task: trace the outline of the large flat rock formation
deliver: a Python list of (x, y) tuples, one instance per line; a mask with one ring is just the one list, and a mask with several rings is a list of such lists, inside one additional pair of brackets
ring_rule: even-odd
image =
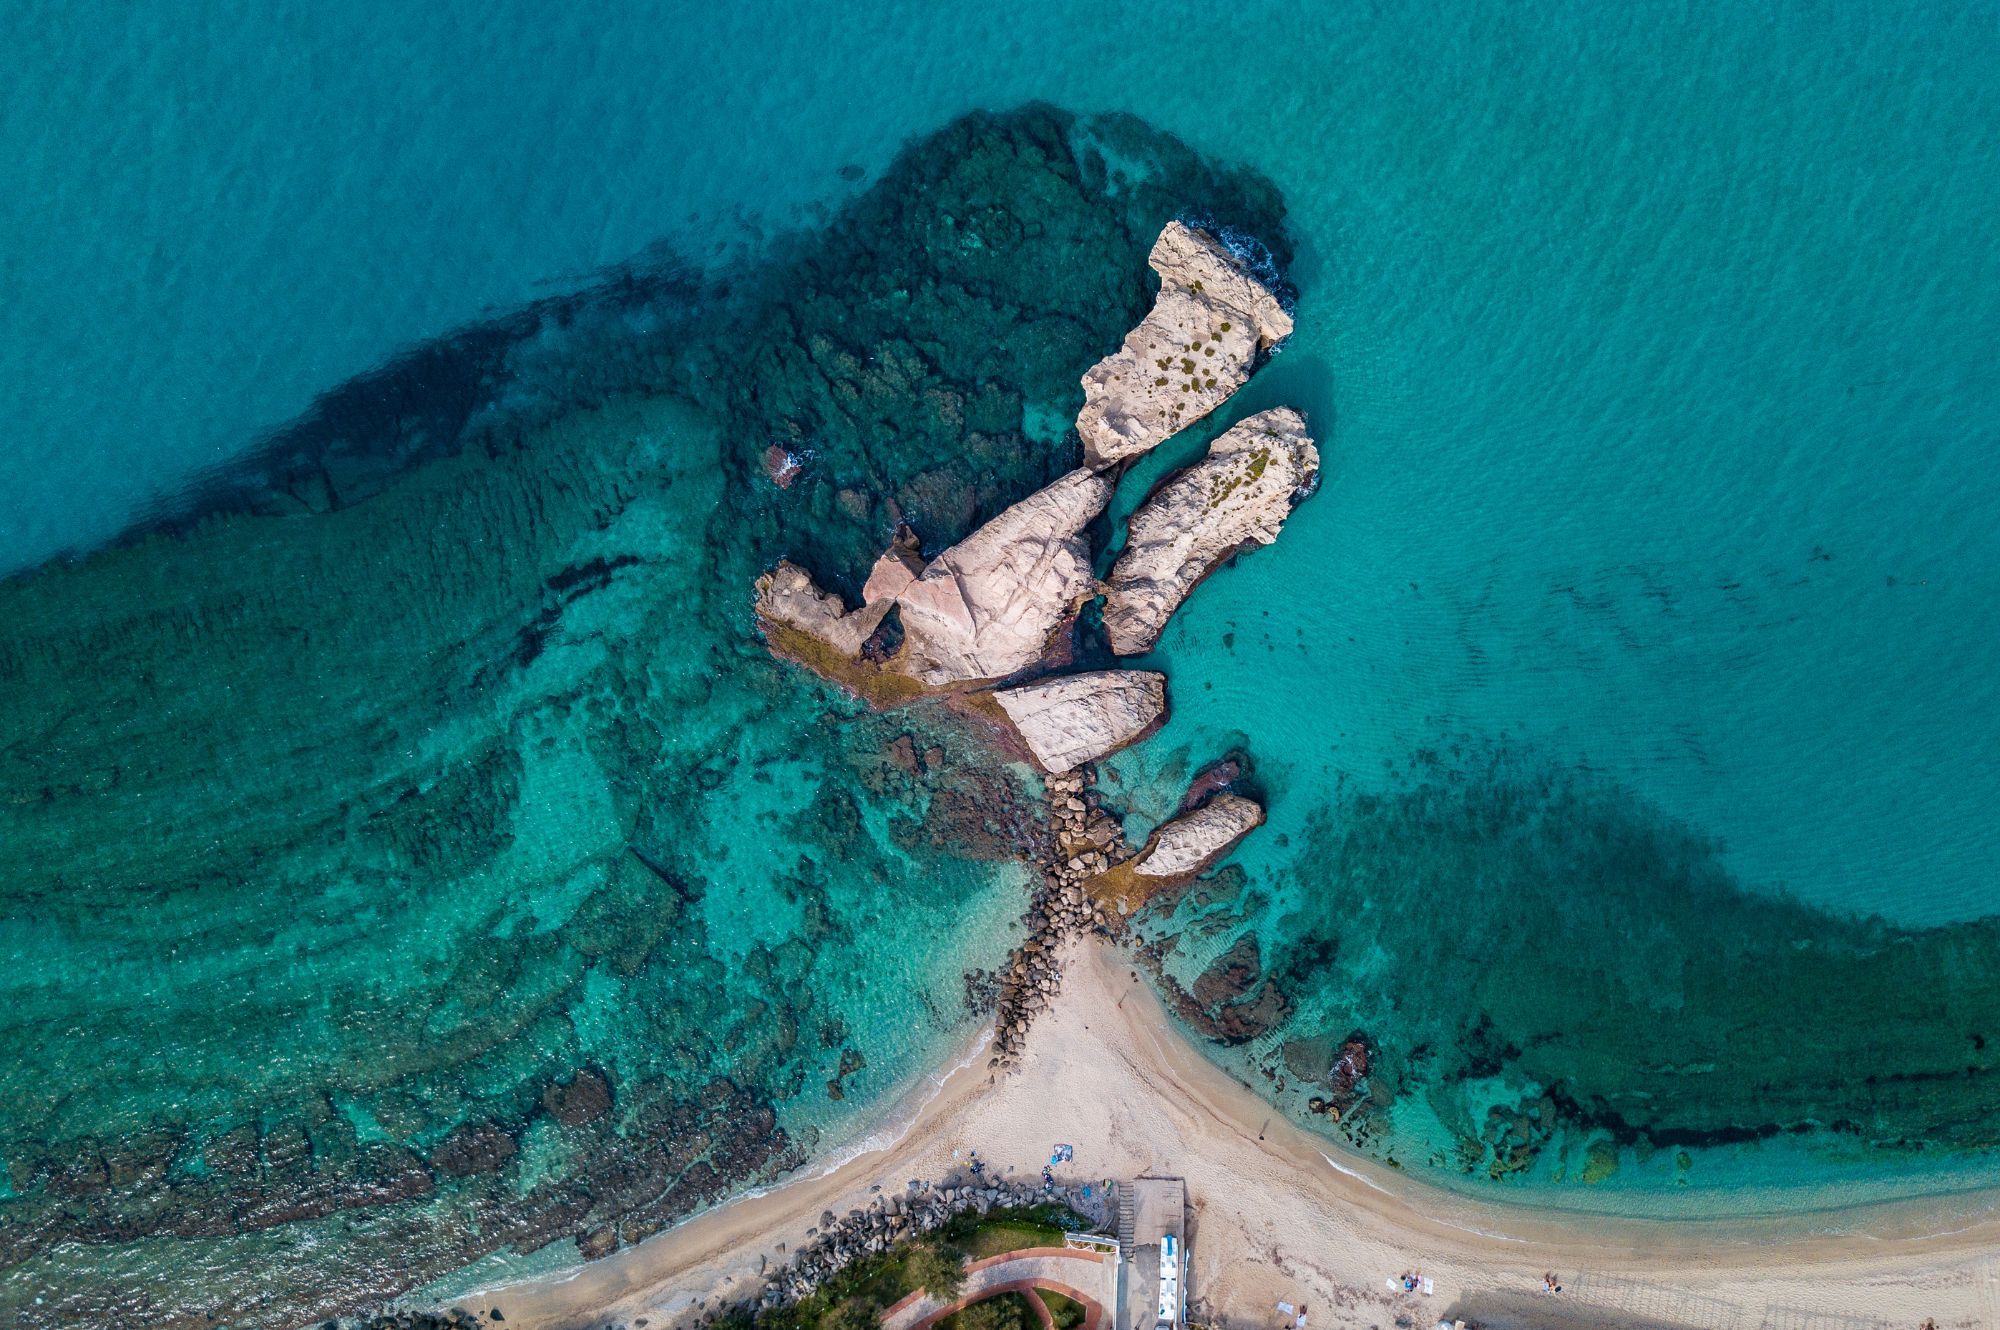
[(1151, 650), (1172, 613), (1203, 578), (1238, 552), (1275, 541), (1298, 497), (1316, 478), (1320, 457), (1299, 412), (1281, 407), (1249, 417), (1216, 439), (1203, 459), (1167, 483), (1131, 516), (1128, 543), (1107, 579), (1104, 624), (1113, 651), (1122, 656)]
[(1216, 409), (1249, 377), (1260, 352), (1291, 335), (1294, 323), (1273, 292), (1215, 236), (1174, 221), (1163, 230), (1148, 259), (1162, 281), (1154, 307), (1115, 353), (1091, 368), (1082, 379), (1087, 400), (1076, 422), (1088, 466), (1101, 469), (1142, 454)]

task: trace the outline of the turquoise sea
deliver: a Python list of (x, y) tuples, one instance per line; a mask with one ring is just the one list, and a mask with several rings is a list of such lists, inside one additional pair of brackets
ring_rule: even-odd
[[(2000, 1181), (2000, 223), (2000, 7), (1973, 5), (942, 4), (141, 6), (25, 0), (0, 17), (0, 382), (12, 414), (0, 474), (0, 1164), (0, 1311), (15, 1324), (294, 1324), (371, 1302), (495, 1253), (594, 1254), (835, 1151), (968, 1039), (1025, 897), (1008, 848), (1034, 814), (1031, 780), (989, 770), (937, 716), (872, 716), (763, 656), (746, 620), (748, 578), (781, 555), (850, 581), (900, 512), (936, 547), (1072, 462), (1076, 379), (1146, 306), (1145, 243), (1176, 212), (1258, 233), (1297, 289), (1297, 334), (1212, 423), (1125, 477), (1120, 512), (1233, 418), (1284, 403), (1308, 414), (1327, 466), (1282, 538), (1206, 582), (1161, 641), (1174, 720), (1104, 773), (1139, 836), (1209, 760), (1240, 749), (1272, 819), (1213, 880), (1143, 920), (1165, 990), (1222, 1061), (1344, 1146), (1494, 1198), (1673, 1215), (1730, 1214)], [(1333, 1052), (1360, 1037), (1373, 1065), (1338, 1124), (1306, 1110)], [(762, 479), (768, 443), (818, 459), (793, 491)]]

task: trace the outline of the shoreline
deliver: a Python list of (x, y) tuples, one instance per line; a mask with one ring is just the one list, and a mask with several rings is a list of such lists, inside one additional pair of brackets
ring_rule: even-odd
[[(1066, 947), (1063, 991), (1031, 1028), (1016, 1067), (993, 1071), (974, 1056), (907, 1091), (844, 1162), (728, 1203), (610, 1257), (558, 1274), (495, 1285), (455, 1301), (470, 1312), (502, 1308), (509, 1326), (559, 1330), (647, 1321), (649, 1330), (751, 1294), (761, 1283), (759, 1263), (774, 1271), (824, 1210), (845, 1211), (914, 1177), (943, 1178), (975, 1148), (1000, 1177), (1035, 1177), (1055, 1140), (1074, 1144), (1077, 1159), (1062, 1177), (1092, 1181), (1158, 1171), (1187, 1178), (1192, 1212), (1190, 1299), (1210, 1320), (1231, 1325), (1269, 1325), (1277, 1300), (1308, 1308), (1312, 1326), (1384, 1326), (1405, 1315), (1426, 1326), (1453, 1314), (1495, 1325), (1531, 1324), (1717, 1326), (1737, 1315), (1843, 1317), (1842, 1326), (2000, 1325), (2000, 1193), (1958, 1193), (1943, 1232), (1937, 1199), (1865, 1202), (1772, 1218), (1689, 1219), (1619, 1218), (1474, 1199), (1361, 1160), (1335, 1160), (1326, 1143), (1257, 1097), (1181, 1035), (1115, 944), (1087, 940)], [(1392, 1293), (1384, 1281), (1411, 1267), (1433, 1278), (1432, 1297)], [(1814, 1231), (1831, 1214), (1852, 1214), (1867, 1230)], [(1541, 1272), (1558, 1271), (1567, 1291), (1554, 1300), (1539, 1291)], [(937, 1088), (904, 1119), (902, 1111), (929, 1082)]]

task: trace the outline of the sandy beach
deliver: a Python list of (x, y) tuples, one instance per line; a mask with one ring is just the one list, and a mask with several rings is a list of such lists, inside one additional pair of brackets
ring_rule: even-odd
[[(1036, 1178), (1054, 1140), (1075, 1144), (1075, 1178), (1127, 1178), (1147, 1171), (1185, 1177), (1192, 1211), (1190, 1297), (1195, 1320), (1278, 1330), (1280, 1300), (1305, 1310), (1310, 1328), (1428, 1326), (1456, 1316), (1492, 1327), (1701, 1327), (1705, 1330), (1906, 1327), (2000, 1327), (2000, 1220), (1990, 1198), (1907, 1203), (1773, 1220), (1686, 1222), (1598, 1219), (1480, 1203), (1348, 1157), (1335, 1165), (1325, 1147), (1208, 1061), (1177, 1031), (1113, 944), (1072, 943), (1061, 998), (1033, 1027), (1019, 1066), (996, 1074), (981, 1056), (888, 1117), (908, 1124), (892, 1141), (829, 1172), (736, 1202), (576, 1272), (482, 1291), (459, 1302), (470, 1311), (503, 1310), (508, 1327), (566, 1330), (614, 1325), (659, 1327), (757, 1288), (760, 1262), (776, 1268), (826, 1209), (842, 1212), (913, 1178), (943, 1178), (975, 1148), (992, 1169), (1012, 1177)], [(1412, 1269), (1432, 1279), (1430, 1297), (1392, 1291), (1391, 1278)], [(1562, 1294), (1542, 1293), (1543, 1271), (1561, 1275)]]

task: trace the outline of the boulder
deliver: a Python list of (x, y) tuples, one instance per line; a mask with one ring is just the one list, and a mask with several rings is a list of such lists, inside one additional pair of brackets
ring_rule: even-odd
[(1086, 401), (1077, 421), (1088, 466), (1100, 469), (1145, 452), (1218, 407), (1247, 379), (1260, 352), (1290, 335), (1294, 323), (1271, 290), (1215, 236), (1174, 221), (1162, 231), (1148, 259), (1162, 281), (1153, 309), (1127, 336), (1119, 350), (1090, 369), (1083, 378)]
[(1062, 773), (1125, 747), (1152, 729), (1166, 711), (1165, 676), (1156, 672), (1111, 670), (1066, 675), (1015, 688), (999, 690), (994, 695), (1040, 765), (1049, 772)]
[(1249, 417), (1216, 439), (1203, 459), (1162, 486), (1131, 516), (1127, 544), (1107, 579), (1103, 621), (1112, 650), (1121, 656), (1151, 650), (1172, 613), (1202, 579), (1226, 560), (1245, 549), (1274, 542), (1301, 491), (1309, 490), (1318, 473), (1319, 455), (1298, 411), (1279, 407)]
[(864, 605), (891, 604), (922, 572), (925, 566), (913, 532), (906, 527), (898, 531), (896, 538), (873, 566), (863, 589)]
[(1193, 876), (1212, 864), (1264, 820), (1264, 809), (1252, 800), (1225, 791), (1198, 809), (1180, 814), (1157, 829), (1145, 854), (1132, 865), (1134, 874), (1149, 878), (1180, 878)]
[(1041, 658), (1059, 627), (1096, 590), (1089, 547), (1080, 532), (1107, 506), (1112, 488), (1107, 479), (1079, 468), (1009, 508), (933, 560), (897, 597), (905, 644), (896, 666), (925, 684), (935, 686), (1000, 679), (1031, 666)]
[(885, 600), (849, 611), (840, 596), (821, 590), (802, 567), (782, 559), (772, 570), (757, 579), (755, 610), (769, 637), (772, 627), (793, 630), (830, 648), (842, 659), (859, 659), (863, 645), (895, 602)]

